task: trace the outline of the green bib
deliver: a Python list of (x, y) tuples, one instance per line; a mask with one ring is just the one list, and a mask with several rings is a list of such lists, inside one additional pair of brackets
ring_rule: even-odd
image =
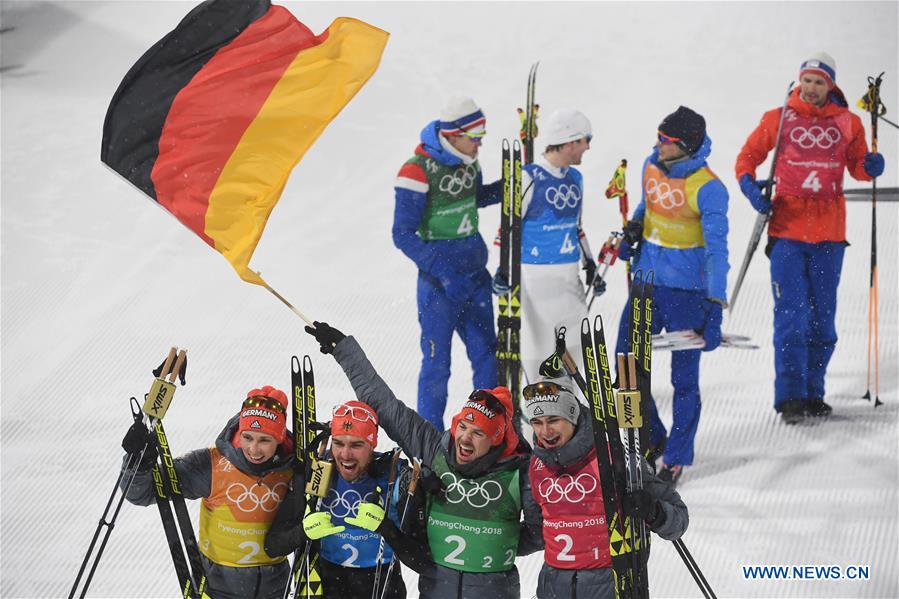
[(477, 178), (480, 168), (477, 162), (471, 164), (452, 167), (443, 165), (432, 159), (424, 156), (415, 156), (408, 162), (418, 164), (426, 172), (429, 187), (426, 205), (418, 231), (420, 238), (427, 241), (465, 238), (478, 233), (478, 215), (476, 199), (477, 185)]
[(441, 451), (431, 467), (444, 484), (445, 490), (433, 496), (430, 501), (427, 529), (428, 541), (434, 561), (448, 568), (468, 572), (498, 572), (510, 570), (514, 567), (519, 535), (521, 505), (518, 469), (491, 473), (476, 479), (466, 479), (450, 470), (445, 457)]

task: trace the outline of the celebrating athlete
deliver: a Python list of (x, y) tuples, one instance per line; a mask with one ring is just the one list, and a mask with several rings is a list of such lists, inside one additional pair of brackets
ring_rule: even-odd
[[(735, 168), (742, 192), (759, 213), (771, 213), (766, 251), (769, 258), (774, 304), (774, 356), (775, 368), (774, 407), (786, 423), (793, 424), (809, 416), (828, 416), (832, 409), (825, 401), (825, 374), (837, 340), (835, 324), (836, 300), (846, 242), (846, 211), (843, 190), (844, 168), (857, 180), (867, 181), (882, 174), (884, 167), (883, 155), (869, 152), (861, 119), (849, 112), (844, 94), (836, 85), (835, 61), (827, 53), (820, 53), (801, 63), (800, 84), (790, 95), (783, 116), (780, 108), (768, 111), (746, 141), (738, 156)], [(775, 192), (772, 202), (762, 192), (768, 181), (755, 181), (756, 169), (779, 144), (774, 173)], [(783, 123), (779, 140), (777, 134), (781, 119)]]
[[(265, 536), (290, 485), (304, 488), (302, 472), (292, 475), (293, 443), (286, 430), (287, 397), (283, 392), (268, 385), (248, 392), (239, 413), (231, 418), (216, 439), (214, 447), (199, 449), (173, 460), (184, 498), (202, 499), (200, 511), (199, 546), (207, 579), (206, 594), (214, 599), (279, 599), (290, 575), (286, 557), (271, 555), (264, 548)], [(155, 502), (154, 483), (150, 470), (157, 459), (156, 451), (148, 449), (141, 462), (138, 474), (128, 492), (127, 499), (137, 505), (149, 505)], [(130, 429), (122, 445), (144, 446), (148, 433), (146, 427), (139, 420)]]
[[(507, 388), (475, 390), (453, 420), (451, 429), (443, 433), (398, 399), (377, 373), (356, 341), (324, 323), (315, 322), (315, 328), (305, 327), (319, 342), (322, 353), (331, 353), (343, 369), (359, 400), (375, 408), (383, 428), (402, 448), (407, 455), (419, 458), (432, 472), (425, 530), (431, 562), (420, 570), (419, 595), (430, 599), (480, 597), (494, 599), (519, 599), (522, 595), (514, 558), (540, 549), (539, 512), (531, 509), (521, 500), (530, 494), (527, 472), (529, 447), (518, 438), (513, 425), (511, 396)], [(521, 521), (523, 506), (525, 521)]]
[[(728, 223), (728, 194), (724, 185), (709, 168), (706, 161), (711, 151), (711, 141), (706, 134), (705, 118), (690, 109), (682, 106), (663, 119), (658, 129), (656, 146), (644, 163), (642, 177), (642, 198), (626, 228), (619, 256), (624, 259), (634, 258), (633, 270), (654, 271), (654, 299), (652, 305), (652, 333), (692, 329), (702, 333), (706, 346), (700, 351), (711, 351), (720, 346), (722, 311), (726, 304), (726, 279), (729, 268), (727, 243)], [(671, 361), (671, 381), (674, 388), (672, 427), (668, 438), (652, 397), (648, 403), (651, 421), (650, 441), (655, 457), (663, 451), (663, 465), (659, 474), (662, 479), (676, 483), (685, 467), (694, 463), (694, 437), (698, 428), (701, 406), (699, 382), (700, 349), (673, 351)], [(617, 351), (627, 351), (630, 306), (625, 306), (619, 329)]]
[[(537, 380), (540, 361), (555, 348), (556, 332), (561, 325), (576, 331), (587, 312), (584, 289), (578, 277), (579, 264), (583, 263), (588, 285), (596, 284), (601, 294), (603, 282), (595, 277), (596, 265), (581, 227), (583, 188), (582, 175), (574, 166), (580, 164), (584, 153), (589, 149), (592, 136), (591, 122), (581, 112), (571, 109), (562, 109), (551, 113), (540, 130), (539, 140), (546, 149), (534, 162), (523, 167), (522, 176), (522, 338), (521, 361), (528, 380)], [(509, 292), (509, 282), (497, 271), (493, 284), (494, 294), (503, 295)], [(579, 343), (572, 346), (572, 352), (579, 352)]]
[[(547, 378), (525, 387), (523, 411), (533, 429), (534, 446), (529, 469), (531, 494), (523, 496), (524, 505), (534, 504), (541, 515), (545, 559), (538, 579), (537, 598), (544, 599), (576, 597), (580, 599), (611, 599), (616, 596), (612, 573), (609, 538), (591, 421), (587, 408), (577, 401), (569, 377)], [(644, 489), (624, 495), (621, 504), (626, 514), (643, 519), (651, 530), (667, 540), (680, 538), (688, 526), (688, 511), (674, 487), (659, 480), (643, 462)]]
[[(393, 547), (407, 550), (407, 563), (414, 562), (425, 542), (415, 534), (402, 536), (397, 532), (401, 514), (407, 510), (407, 521), (415, 521), (423, 502), (413, 497), (410, 507), (406, 507), (410, 471), (403, 461), (393, 461), (394, 452), (377, 453), (378, 419), (374, 410), (363, 402), (351, 401), (338, 406), (332, 414), (330, 452), (339, 475), (321, 504), (320, 511), (304, 515), (303, 489), (295, 489), (288, 493), (266, 538), (265, 549), (271, 555), (286, 555), (310, 540), (320, 540), (320, 562), (324, 598), (355, 599), (369, 599), (378, 580), (377, 597), (400, 599), (407, 597), (400, 569), (394, 564), (388, 581), (388, 565), (394, 558)], [(384, 510), (385, 499), (389, 508)]]
[(422, 361), (418, 386), (418, 412), (441, 432), (447, 399), (452, 339), (456, 331), (465, 345), (472, 369), (473, 386), (481, 388), (494, 387), (497, 378), (496, 343), (489, 273), (486, 269), (487, 249), (478, 229), (478, 209), (501, 201), (501, 181), (484, 186), (477, 156), (481, 142), (486, 133), (486, 118), (471, 98), (456, 97), (450, 100), (439, 119), (431, 122), (421, 131), (421, 142), (412, 158), (401, 167), (395, 183), (395, 208), (392, 234), (394, 243), (418, 268), (417, 296)]

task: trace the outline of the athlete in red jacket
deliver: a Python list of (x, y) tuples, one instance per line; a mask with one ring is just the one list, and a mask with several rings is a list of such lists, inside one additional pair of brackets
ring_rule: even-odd
[(807, 416), (827, 416), (832, 409), (824, 400), (824, 377), (837, 340), (835, 325), (836, 298), (846, 241), (845, 219), (846, 213), (842, 184), (845, 168), (857, 180), (867, 181), (883, 173), (884, 161), (880, 154), (868, 152), (864, 128), (859, 117), (849, 112), (843, 92), (835, 85), (835, 61), (825, 53), (820, 53), (801, 64), (800, 83), (788, 99), (779, 141), (780, 150), (774, 172), (775, 190), (772, 202), (761, 193), (766, 181), (755, 181), (755, 170), (778, 143), (777, 134), (781, 117), (781, 108), (766, 112), (757, 128), (750, 134), (738, 156), (735, 169), (742, 191), (759, 214), (771, 211), (766, 252), (771, 260), (772, 291), (774, 296), (775, 408), (787, 423), (795, 423)]

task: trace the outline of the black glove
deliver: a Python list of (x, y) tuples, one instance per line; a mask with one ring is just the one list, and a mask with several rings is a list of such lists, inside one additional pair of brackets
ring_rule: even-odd
[(321, 353), (326, 354), (331, 354), (337, 344), (346, 337), (343, 333), (324, 322), (314, 321), (314, 327), (306, 326), (305, 331), (314, 337), (319, 344)]
[(593, 284), (596, 279), (595, 279), (597, 267), (596, 263), (591, 257), (586, 257), (584, 262), (583, 269), (586, 275), (586, 283), (588, 286)]
[(623, 239), (631, 248), (635, 248), (642, 239), (643, 233), (643, 221), (631, 220), (630, 219), (624, 228), (623, 233)]
[(418, 482), (428, 495), (440, 493), (445, 488), (440, 478), (433, 471), (429, 470), (426, 473), (423, 469)]
[(128, 430), (122, 441), (122, 447), (128, 454), (139, 454), (149, 442), (150, 438), (150, 434), (142, 419), (138, 418)]
[(607, 286), (605, 280), (601, 277), (597, 276), (593, 281), (594, 296), (600, 296), (606, 292)]
[(629, 493), (625, 493), (622, 499), (622, 509), (625, 515), (640, 519), (649, 524), (657, 524), (656, 521), (663, 512), (658, 500), (654, 498), (645, 490), (640, 489)]

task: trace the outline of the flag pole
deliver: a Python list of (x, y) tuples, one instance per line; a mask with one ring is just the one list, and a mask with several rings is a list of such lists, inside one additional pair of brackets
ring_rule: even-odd
[(283, 303), (298, 316), (310, 326), (314, 327), (313, 322), (308, 318), (279, 293), (259, 277), (263, 286)]

